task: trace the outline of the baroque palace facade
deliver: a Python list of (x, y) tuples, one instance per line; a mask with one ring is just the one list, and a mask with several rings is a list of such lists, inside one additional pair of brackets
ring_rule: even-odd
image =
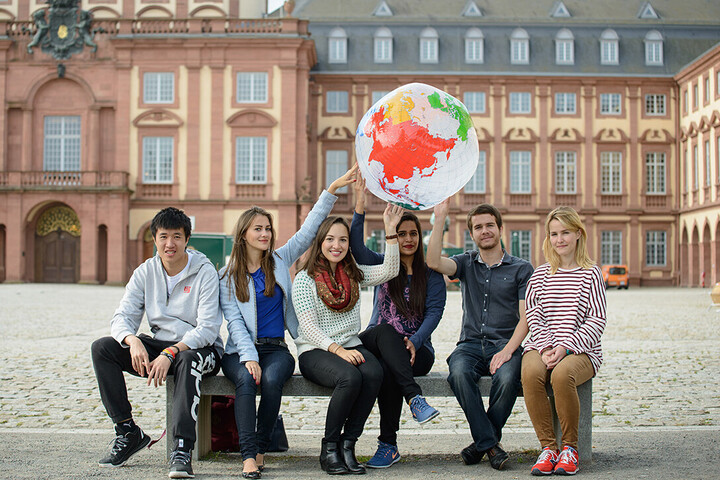
[[(453, 198), (447, 243), (458, 248), (470, 247), (464, 215), (476, 203), (491, 202), (503, 211), (506, 246), (537, 265), (544, 261), (541, 250), (544, 216), (557, 205), (573, 205), (587, 222), (592, 256), (604, 264), (628, 264), (633, 285), (697, 285), (719, 281), (716, 264), (720, 259), (720, 101), (720, 5), (702, 0), (536, 0), (532, 2), (517, 0), (296, 0), (269, 14), (263, 0), (51, 0), (50, 5), (34, 0), (0, 0), (0, 217), (0, 281), (122, 283), (152, 250), (148, 229), (154, 212), (170, 204), (184, 209), (194, 220), (194, 232), (230, 236), (239, 213), (256, 203), (275, 213), (280, 243), (294, 234), (320, 191), (354, 161), (353, 135), (363, 113), (386, 92), (411, 81), (431, 84), (460, 98), (470, 110), (480, 140), (480, 162), (471, 182)], [(381, 203), (370, 201), (366, 233), (382, 242)], [(349, 215), (353, 205), (352, 190), (342, 194), (334, 212)], [(428, 229), (431, 212), (419, 212)]]

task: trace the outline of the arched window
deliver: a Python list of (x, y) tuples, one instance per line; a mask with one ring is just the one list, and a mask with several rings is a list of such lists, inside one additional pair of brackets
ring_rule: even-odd
[(465, 35), (465, 59), (466, 63), (484, 63), (484, 36), (481, 30), (475, 27), (468, 29)]
[(557, 34), (555, 39), (556, 53), (556, 64), (561, 65), (570, 65), (574, 64), (574, 36), (570, 30), (563, 28)]
[(392, 63), (393, 59), (393, 37), (391, 31), (385, 27), (381, 27), (376, 30), (374, 36), (374, 59), (375, 63)]
[(529, 64), (529, 36), (525, 30), (521, 28), (516, 28), (511, 35), (511, 64)]
[(339, 26), (330, 31), (328, 38), (328, 63), (347, 63), (347, 36), (345, 30)]
[(616, 32), (611, 29), (607, 29), (600, 35), (601, 55), (601, 64), (606, 65), (619, 65), (619, 38)]
[(644, 40), (645, 44), (645, 59), (646, 65), (653, 66), (657, 65), (662, 67), (663, 63), (663, 36), (656, 30), (651, 30), (646, 35)]
[(419, 48), (420, 46), (420, 63), (438, 63), (438, 34), (434, 28), (428, 27), (421, 32)]

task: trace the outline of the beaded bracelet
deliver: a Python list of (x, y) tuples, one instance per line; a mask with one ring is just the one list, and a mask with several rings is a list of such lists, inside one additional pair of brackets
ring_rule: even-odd
[(174, 363), (174, 359), (175, 359), (173, 355), (164, 351), (160, 353), (170, 360), (171, 364)]

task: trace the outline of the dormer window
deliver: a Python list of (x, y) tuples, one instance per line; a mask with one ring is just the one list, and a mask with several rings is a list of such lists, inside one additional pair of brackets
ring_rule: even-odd
[(525, 30), (521, 28), (516, 28), (511, 35), (511, 64), (529, 64), (529, 36)]
[(393, 59), (393, 37), (391, 31), (387, 28), (383, 27), (376, 30), (374, 37), (374, 59), (375, 63), (392, 63)]
[(663, 37), (658, 31), (654, 30), (648, 32), (644, 39), (645, 45), (645, 63), (649, 66), (663, 66)]
[(428, 27), (422, 31), (420, 41), (420, 63), (438, 63), (438, 35), (435, 29)]
[(600, 35), (601, 53), (601, 64), (606, 65), (619, 65), (619, 38), (616, 32), (611, 29), (607, 29)]
[(347, 36), (345, 31), (343, 28), (337, 27), (330, 32), (328, 39), (328, 63), (347, 63)]
[(481, 30), (475, 27), (468, 29), (465, 36), (465, 59), (466, 63), (474, 63), (478, 64), (484, 62), (484, 36)]
[(571, 31), (567, 29), (561, 29), (556, 36), (555, 42), (556, 46), (556, 64), (561, 65), (570, 65), (574, 64), (574, 37)]

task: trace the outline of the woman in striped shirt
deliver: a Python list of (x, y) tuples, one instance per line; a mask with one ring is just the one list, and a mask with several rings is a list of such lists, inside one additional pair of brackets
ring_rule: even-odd
[[(577, 386), (595, 376), (602, 362), (601, 338), (606, 322), (606, 296), (601, 270), (590, 258), (587, 249), (587, 233), (577, 212), (569, 207), (558, 207), (547, 216), (545, 225), (546, 237), (543, 243), (543, 250), (547, 263), (537, 268), (527, 284), (526, 297), (526, 310), (530, 337), (525, 346), (522, 365), (522, 383), (526, 407), (543, 450), (530, 472), (534, 475), (550, 474), (571, 475), (578, 471), (577, 443), (578, 439), (579, 405)], [(548, 382), (552, 385), (556, 408), (562, 431), (562, 451), (558, 453), (550, 404), (545, 387)]]

